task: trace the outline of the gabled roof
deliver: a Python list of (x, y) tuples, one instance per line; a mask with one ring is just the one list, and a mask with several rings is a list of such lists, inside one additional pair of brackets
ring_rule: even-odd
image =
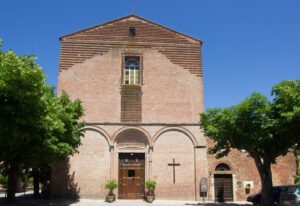
[(133, 14), (129, 15), (128, 15), (124, 17), (123, 17), (110, 21), (90, 27), (84, 29), (68, 34), (64, 35), (59, 38), (60, 40), (66, 37), (69, 37), (86, 31), (91, 30), (98, 27), (102, 27), (106, 25), (110, 24), (127, 19), (131, 18), (135, 18), (149, 23), (157, 26), (163, 29), (165, 29), (174, 33), (182, 36), (193, 40), (199, 42), (201, 45), (202, 43), (202, 41), (200, 40), (185, 34), (174, 30), (167, 27), (166, 27), (154, 22), (141, 17)]

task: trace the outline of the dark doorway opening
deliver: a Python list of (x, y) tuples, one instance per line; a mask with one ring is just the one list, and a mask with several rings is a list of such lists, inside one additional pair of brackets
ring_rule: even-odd
[(144, 198), (144, 194), (145, 188), (144, 190), (145, 178), (145, 154), (143, 153), (119, 153), (119, 198), (122, 199), (142, 199)]

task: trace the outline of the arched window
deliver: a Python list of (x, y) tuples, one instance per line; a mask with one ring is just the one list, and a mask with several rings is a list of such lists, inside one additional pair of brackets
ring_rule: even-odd
[(217, 171), (230, 171), (230, 167), (226, 164), (225, 163), (221, 163), (217, 165), (215, 169)]
[(124, 84), (140, 84), (140, 58), (138, 57), (125, 57), (124, 72)]

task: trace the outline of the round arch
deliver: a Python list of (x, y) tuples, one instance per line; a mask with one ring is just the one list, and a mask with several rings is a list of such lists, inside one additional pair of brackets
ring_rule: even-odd
[(153, 146), (157, 139), (164, 133), (171, 131), (175, 131), (180, 132), (186, 135), (192, 142), (195, 147), (197, 144), (197, 142), (194, 136), (191, 132), (184, 128), (180, 127), (165, 127), (161, 129), (157, 132), (156, 133), (153, 138), (153, 140), (151, 144), (151, 146)]
[(119, 129), (114, 133), (114, 135), (112, 137), (112, 142), (115, 143), (116, 143), (118, 139), (127, 133), (132, 132), (138, 133), (142, 135), (150, 146), (151, 140), (151, 138), (148, 132), (144, 129), (140, 127), (123, 127)]
[(219, 161), (221, 162), (217, 162), (215, 165), (214, 170), (216, 172), (225, 171), (232, 172), (232, 167), (230, 163), (226, 161)]
[(84, 128), (79, 131), (94, 131), (100, 134), (104, 137), (107, 142), (109, 147), (111, 146), (111, 142), (108, 134), (105, 130), (97, 126), (85, 126)]

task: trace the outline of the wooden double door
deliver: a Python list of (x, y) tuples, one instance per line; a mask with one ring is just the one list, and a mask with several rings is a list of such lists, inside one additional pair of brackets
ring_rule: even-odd
[(233, 201), (233, 187), (232, 178), (232, 174), (215, 174), (214, 177), (215, 198), (215, 201), (220, 202)]
[(119, 198), (122, 199), (139, 199), (144, 198), (145, 170), (145, 154), (143, 153), (119, 153)]

